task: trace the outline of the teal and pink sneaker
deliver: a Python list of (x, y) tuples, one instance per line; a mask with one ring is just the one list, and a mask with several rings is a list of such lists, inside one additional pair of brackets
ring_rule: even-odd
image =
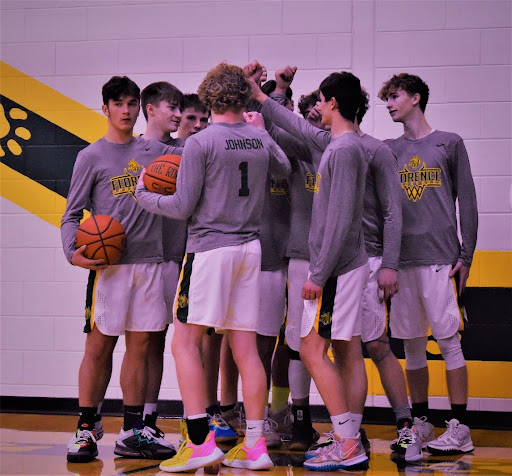
[(238, 432), (229, 426), (219, 413), (212, 416), (208, 415), (209, 430), (215, 432), (215, 442), (226, 442), (235, 441), (239, 438)]
[(274, 466), (269, 456), (264, 437), (260, 437), (256, 443), (252, 448), (247, 448), (245, 445), (245, 438), (244, 442), (236, 446), (227, 453), (223, 462), (225, 466), (236, 468), (240, 468), (252, 470), (257, 470), (268, 469)]
[(202, 467), (211, 466), (221, 463), (224, 458), (224, 453), (216, 445), (214, 432), (210, 432), (207, 436), (203, 444), (199, 445), (195, 445), (186, 437), (181, 446), (178, 452), (174, 457), (160, 463), (160, 470), (167, 472), (184, 472), (198, 469)]

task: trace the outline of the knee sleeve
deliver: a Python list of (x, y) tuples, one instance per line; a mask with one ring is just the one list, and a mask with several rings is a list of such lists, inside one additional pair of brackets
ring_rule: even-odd
[(426, 354), (427, 340), (427, 336), (417, 338), (404, 340), (404, 348), (406, 360), (406, 370), (416, 370), (421, 369), (427, 367), (427, 358)]
[(465, 366), (466, 365), (462, 350), (461, 345), (458, 334), (457, 334), (445, 339), (438, 339), (437, 342), (439, 346), (444, 360), (446, 365), (446, 370), (454, 370)]
[(299, 360), (290, 360), (289, 369), (289, 384), (290, 392), (292, 399), (302, 399), (308, 397), (310, 393), (311, 377), (307, 369), (303, 363)]

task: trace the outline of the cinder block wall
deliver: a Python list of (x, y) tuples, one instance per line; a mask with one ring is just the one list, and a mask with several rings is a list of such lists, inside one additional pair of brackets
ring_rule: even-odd
[[(476, 185), (480, 216), (478, 250), (502, 251), (499, 267), (512, 270), (511, 160), (512, 114), (511, 49), (512, 3), (508, 1), (474, 0), (466, 1), (444, 0), (395, 1), (379, 0), (314, 1), (286, 0), (195, 1), (120, 0), (1, 0), (1, 61), (90, 109), (100, 112), (102, 84), (115, 74), (128, 75), (142, 87), (155, 80), (168, 80), (187, 92), (194, 92), (207, 70), (222, 60), (242, 65), (256, 58), (268, 67), (272, 79), (274, 70), (288, 63), (299, 67), (293, 87), (296, 98), (315, 89), (321, 80), (333, 70), (348, 70), (359, 76), (371, 95), (371, 108), (363, 122), (363, 129), (379, 138), (398, 137), (402, 126), (392, 123), (383, 104), (375, 96), (382, 83), (394, 73), (406, 71), (423, 76), (432, 90), (427, 116), (433, 127), (459, 133), (466, 141)], [(33, 185), (2, 166), (1, 231), (1, 354), (0, 395), (18, 396), (77, 397), (77, 375), (84, 344), (82, 330), (86, 272), (68, 265), (61, 250), (59, 229), (51, 219), (60, 205), (26, 210), (22, 195), (31, 193)], [(179, 399), (172, 358), (168, 352), (161, 399)], [(122, 338), (116, 350), (114, 372), (106, 398), (120, 398), (119, 371), (124, 345)], [(6, 145), (7, 133), (16, 126), (5, 110), (1, 119), (2, 159), (12, 153)], [(371, 373), (369, 404), (384, 405), (376, 375)], [(485, 409), (510, 409), (511, 390)], [(474, 286), (486, 286), (480, 268), (474, 268), (471, 279)], [(50, 111), (54, 105), (41, 94), (39, 107)], [(439, 405), (446, 405), (446, 390), (441, 384)], [(27, 83), (12, 86), (22, 98)], [(142, 113), (135, 130), (142, 132), (145, 126)], [(478, 395), (472, 399), (472, 408), (480, 408)], [(312, 402), (321, 402), (314, 387)], [(25, 138), (13, 138), (23, 147)], [(15, 186), (19, 191), (7, 194)]]

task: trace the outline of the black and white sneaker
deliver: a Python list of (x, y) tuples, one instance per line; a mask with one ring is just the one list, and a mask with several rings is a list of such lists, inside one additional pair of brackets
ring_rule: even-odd
[[(115, 446), (114, 453), (120, 456), (132, 458), (140, 458), (162, 460), (172, 458), (176, 453), (174, 446), (170, 443), (156, 436), (156, 431), (147, 426), (143, 426), (142, 420), (132, 429), (125, 431), (121, 429), (120, 433)], [(162, 444), (163, 440), (167, 444)]]
[(77, 429), (75, 435), (69, 440), (68, 444), (67, 461), (73, 463), (86, 463), (92, 461), (98, 454), (96, 439), (94, 431)]

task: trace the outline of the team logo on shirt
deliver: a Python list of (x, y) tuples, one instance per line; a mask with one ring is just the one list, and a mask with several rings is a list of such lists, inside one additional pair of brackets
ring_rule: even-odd
[(307, 173), (306, 176), (306, 181), (305, 186), (306, 190), (311, 191), (309, 192), (319, 193), (319, 185), (321, 177), (321, 176), (320, 172), (315, 175), (311, 173)]
[(128, 167), (124, 169), (124, 173), (125, 174), (113, 177), (110, 179), (112, 190), (113, 195), (116, 197), (131, 194), (136, 201), (135, 195), (135, 191), (139, 177), (138, 173), (141, 167), (139, 163), (136, 160), (132, 159), (128, 163)]
[(408, 164), (404, 165), (403, 169), (399, 171), (400, 175), (401, 187), (406, 193), (409, 200), (415, 202), (422, 198), (425, 188), (430, 187), (442, 187), (441, 176), (442, 169), (438, 168), (428, 168), (424, 162), (416, 155), (411, 158)]
[(287, 194), (288, 188), (288, 183), (286, 179), (280, 179), (271, 178), (270, 185), (270, 193), (274, 195), (277, 195), (282, 196)]

